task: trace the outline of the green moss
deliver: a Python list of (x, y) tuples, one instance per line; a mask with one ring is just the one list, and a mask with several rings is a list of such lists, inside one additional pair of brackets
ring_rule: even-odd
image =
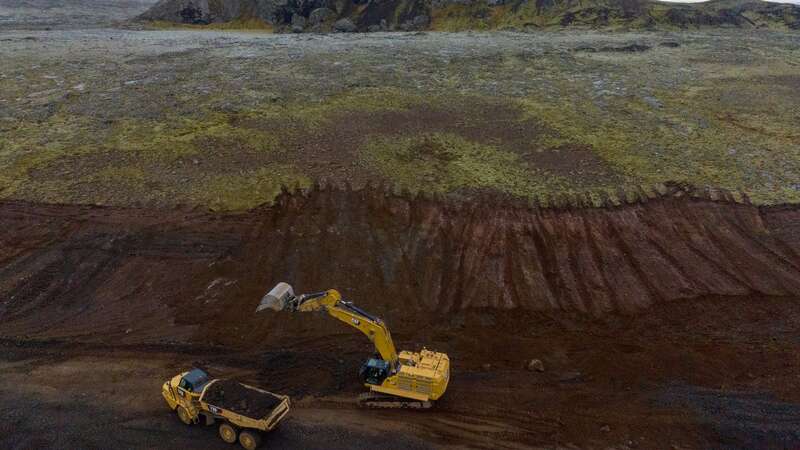
[(285, 122), (300, 123), (303, 127), (324, 125), (336, 117), (344, 114), (358, 112), (400, 111), (423, 104), (435, 102), (434, 98), (396, 88), (364, 88), (334, 94), (313, 102), (303, 101), (297, 101), (279, 105), (267, 105), (242, 112), (241, 116), (265, 121), (278, 120)]
[(90, 136), (88, 120), (78, 117), (55, 114), (46, 120), (38, 122), (19, 121), (0, 135), (0, 193), (1, 197), (10, 197), (23, 188), (31, 178), (31, 171), (64, 157), (89, 153), (93, 149), (85, 144)]
[(207, 143), (216, 141), (222, 146), (242, 146), (267, 153), (276, 149), (276, 141), (274, 137), (264, 132), (234, 126), (231, 122), (232, 117), (224, 114), (216, 113), (203, 115), (198, 118), (174, 118), (168, 121), (129, 119), (120, 120), (114, 124), (113, 132), (105, 145), (121, 151), (141, 154), (149, 158), (168, 161), (202, 153), (211, 149)]
[[(652, 184), (667, 181), (682, 181), (701, 186), (708, 185), (734, 190), (743, 189), (758, 203), (774, 203), (800, 200), (800, 194), (794, 184), (800, 175), (800, 135), (795, 124), (797, 117), (790, 111), (781, 109), (792, 103), (785, 100), (798, 94), (774, 87), (762, 88), (740, 80), (717, 81), (681, 90), (662, 90), (654, 94), (664, 105), (660, 108), (654, 108), (635, 96), (605, 97), (601, 103), (592, 100), (578, 86), (554, 103), (533, 97), (522, 101), (527, 112), (556, 132), (543, 138), (543, 144), (551, 146), (570, 145), (587, 146), (623, 176), (625, 184)], [(729, 103), (724, 99), (734, 96), (736, 100)], [(741, 95), (752, 95), (751, 99), (743, 99)]]
[(196, 188), (190, 195), (193, 200), (217, 210), (243, 210), (272, 202), (279, 193), (283, 185), (290, 188), (299, 187), (309, 187), (312, 181), (290, 165), (273, 165), (234, 175), (223, 175), (214, 177), (206, 183)]
[(563, 183), (563, 179), (534, 168), (530, 168), (514, 153), (501, 150), (494, 146), (475, 143), (455, 134), (433, 133), (414, 137), (374, 137), (361, 150), (362, 159), (389, 180), (412, 192), (424, 191), (428, 192), (447, 193), (463, 188), (494, 189), (517, 196), (528, 197), (540, 194)]

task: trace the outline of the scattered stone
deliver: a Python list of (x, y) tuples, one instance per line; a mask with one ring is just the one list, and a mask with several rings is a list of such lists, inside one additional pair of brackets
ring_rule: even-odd
[(609, 425), (605, 425), (600, 428), (600, 429), (602, 432), (607, 433), (611, 431), (611, 429)]
[(357, 31), (357, 27), (349, 18), (344, 18), (339, 20), (334, 23), (334, 30), (338, 32), (353, 32)]
[(577, 382), (582, 380), (584, 375), (580, 372), (574, 371), (576, 372), (566, 372), (562, 374), (559, 378), (560, 383), (561, 382)]
[(382, 31), (380, 25), (369, 25), (367, 29), (368, 32), (378, 32)]
[(643, 95), (643, 99), (650, 107), (658, 109), (663, 108), (663, 103), (655, 97), (649, 95), (645, 95), (644, 97)]
[(544, 366), (542, 361), (538, 359), (531, 359), (527, 366), (528, 370), (540, 372), (544, 372)]

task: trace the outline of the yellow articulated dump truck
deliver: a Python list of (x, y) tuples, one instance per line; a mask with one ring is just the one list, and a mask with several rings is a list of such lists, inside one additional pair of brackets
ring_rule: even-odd
[(219, 435), (223, 441), (232, 444), (238, 442), (247, 450), (254, 450), (260, 445), (262, 433), (272, 431), (290, 410), (290, 401), (288, 396), (276, 394), (231, 380), (211, 379), (207, 373), (200, 369), (195, 369), (177, 375), (163, 384), (162, 394), (170, 408), (176, 412), (179, 419), (187, 425), (202, 423), (212, 425), (219, 422)]

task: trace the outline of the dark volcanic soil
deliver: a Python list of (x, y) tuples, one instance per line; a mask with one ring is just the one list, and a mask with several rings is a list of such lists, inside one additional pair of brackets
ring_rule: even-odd
[(205, 390), (202, 400), (214, 406), (233, 411), (239, 414), (256, 419), (263, 418), (270, 414), (275, 407), (280, 403), (281, 398), (275, 395), (267, 394), (248, 388), (237, 382), (232, 380), (218, 380)]
[[(0, 359), (0, 412), (5, 416), (0, 446), (14, 448), (61, 447), (74, 441), (88, 447), (110, 445), (103, 427), (72, 418), (80, 410), (99, 411), (106, 425), (125, 429), (109, 442), (121, 448), (218, 444), (213, 432), (182, 430), (161, 403), (158, 387), (168, 376), (197, 364), (235, 379), (294, 397), (292, 419), (268, 439), (276, 448), (370, 448), (378, 432), (394, 447), (456, 446), (502, 448), (575, 445), (592, 448), (791, 448), (800, 444), (800, 338), (800, 210), (795, 207), (764, 208), (728, 201), (725, 193), (706, 196), (672, 186), (666, 194), (614, 207), (587, 209), (568, 206), (541, 208), (495, 198), (466, 203), (372, 191), (323, 189), (281, 196), (276, 205), (230, 216), (189, 210), (143, 210), (2, 203), (0, 216), (0, 337), (5, 339)], [(431, 412), (357, 410), (357, 368), (373, 351), (366, 338), (323, 316), (252, 312), (265, 291), (282, 279), (291, 282), (299, 293), (337, 287), (350, 300), (386, 319), (400, 349), (431, 348), (449, 353), (454, 367), (449, 391)], [(528, 371), (526, 364), (534, 358), (543, 360), (545, 372)], [(49, 433), (54, 423), (66, 423), (64, 434)], [(171, 439), (152, 440), (159, 432)]]

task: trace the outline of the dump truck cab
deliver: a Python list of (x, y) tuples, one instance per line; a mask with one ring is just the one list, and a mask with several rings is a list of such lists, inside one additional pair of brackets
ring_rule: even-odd
[(207, 373), (200, 369), (195, 368), (189, 371), (176, 375), (162, 385), (162, 395), (173, 410), (177, 410), (179, 418), (186, 424), (193, 423), (197, 423), (199, 418), (199, 398), (203, 391), (203, 388), (210, 382), (210, 378)]

